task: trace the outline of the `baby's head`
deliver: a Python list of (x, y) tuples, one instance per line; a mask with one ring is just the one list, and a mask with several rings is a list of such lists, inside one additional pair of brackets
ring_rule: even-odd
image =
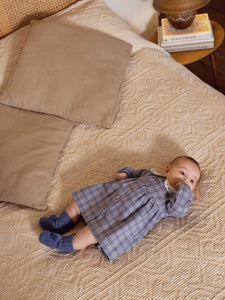
[(179, 156), (174, 159), (167, 167), (164, 173), (164, 175), (168, 180), (171, 186), (176, 190), (177, 190), (179, 186), (183, 183), (184, 183), (188, 184), (191, 190), (193, 191), (196, 185), (200, 178), (200, 167), (197, 161), (195, 160), (191, 157), (187, 156)]

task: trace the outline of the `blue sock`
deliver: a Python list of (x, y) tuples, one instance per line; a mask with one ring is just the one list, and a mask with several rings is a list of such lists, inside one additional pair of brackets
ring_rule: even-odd
[(51, 232), (62, 234), (63, 234), (75, 226), (75, 223), (65, 211), (59, 216), (59, 218), (58, 219), (56, 215), (51, 215), (50, 217), (46, 218), (47, 217), (42, 217), (39, 222), (39, 223), (42, 228)]
[(43, 244), (49, 247), (60, 250), (63, 252), (76, 252), (76, 251), (73, 247), (73, 238), (75, 234), (74, 234), (67, 236), (61, 236), (60, 234), (48, 232), (49, 231), (45, 231), (41, 233), (39, 237), (39, 241)]

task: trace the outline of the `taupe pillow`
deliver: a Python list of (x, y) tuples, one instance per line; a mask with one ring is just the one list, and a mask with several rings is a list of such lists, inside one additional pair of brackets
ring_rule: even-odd
[(126, 68), (132, 47), (131, 45), (119, 39), (99, 31), (89, 28), (76, 25), (72, 26), (61, 23), (40, 21), (32, 23), (29, 31), (27, 40), (21, 55), (14, 69), (11, 74), (7, 85), (4, 92), (5, 103), (9, 105), (39, 112), (55, 115), (77, 122), (106, 127), (110, 127), (114, 120), (119, 107), (119, 100), (120, 90)]
[(0, 201), (9, 202), (34, 208), (41, 210), (46, 209), (48, 205), (48, 193), (53, 175), (55, 170), (59, 154), (65, 144), (72, 127), (72, 123), (66, 120), (54, 116), (36, 113), (18, 109), (0, 104), (0, 196)]

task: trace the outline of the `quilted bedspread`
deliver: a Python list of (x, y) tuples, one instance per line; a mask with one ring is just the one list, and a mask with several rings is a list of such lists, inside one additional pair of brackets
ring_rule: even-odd
[[(102, 0), (83, 0), (50, 17), (70, 23), (84, 25), (101, 30), (133, 44), (133, 50), (127, 68), (121, 94), (120, 110), (112, 127), (108, 129), (84, 125), (74, 125), (59, 156), (57, 166), (48, 196), (48, 210), (41, 211), (0, 201), (0, 299), (77, 299), (81, 300), (92, 299), (144, 299), (164, 300), (185, 299), (220, 300), (225, 299), (225, 198), (225, 177), (224, 173), (225, 157), (225, 96), (204, 83), (184, 67), (176, 62), (162, 49), (140, 37), (129, 29), (128, 25), (115, 16), (106, 6)], [(182, 154), (193, 156), (200, 163), (202, 171), (201, 180), (195, 192), (195, 199), (188, 216), (180, 219), (169, 218), (161, 221), (144, 239), (125, 254), (110, 263), (93, 245), (75, 254), (66, 254), (50, 249), (39, 243), (38, 239), (41, 229), (38, 224), (39, 218), (54, 213), (60, 214), (71, 200), (73, 191), (89, 185), (113, 179), (114, 173), (123, 166), (130, 166), (136, 168), (153, 168), (161, 173), (171, 159)], [(11, 44), (19, 34), (15, 32), (5, 38), (4, 46), (6, 51), (11, 48)], [(0, 62), (3, 67), (8, 57), (2, 55)], [(75, 232), (84, 225), (82, 221), (74, 228)], [(26, 26), (19, 31), (24, 32)]]

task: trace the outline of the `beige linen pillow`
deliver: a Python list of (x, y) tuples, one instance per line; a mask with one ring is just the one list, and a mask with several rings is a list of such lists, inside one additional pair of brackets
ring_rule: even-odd
[(21, 55), (14, 69), (11, 74), (7, 85), (4, 92), (5, 104), (39, 112), (55, 115), (77, 122), (106, 127), (110, 127), (114, 120), (119, 107), (119, 98), (121, 85), (132, 47), (131, 45), (119, 39), (99, 31), (89, 28), (77, 25), (71, 26), (63, 23), (49, 22), (42, 21), (31, 23), (28, 37)]
[(47, 198), (50, 185), (55, 169), (60, 151), (61, 151), (67, 139), (72, 127), (72, 123), (64, 119), (53, 116), (26, 111), (4, 105), (0, 105), (0, 161), (0, 201), (8, 202), (26, 206), (42, 210), (47, 208)]

